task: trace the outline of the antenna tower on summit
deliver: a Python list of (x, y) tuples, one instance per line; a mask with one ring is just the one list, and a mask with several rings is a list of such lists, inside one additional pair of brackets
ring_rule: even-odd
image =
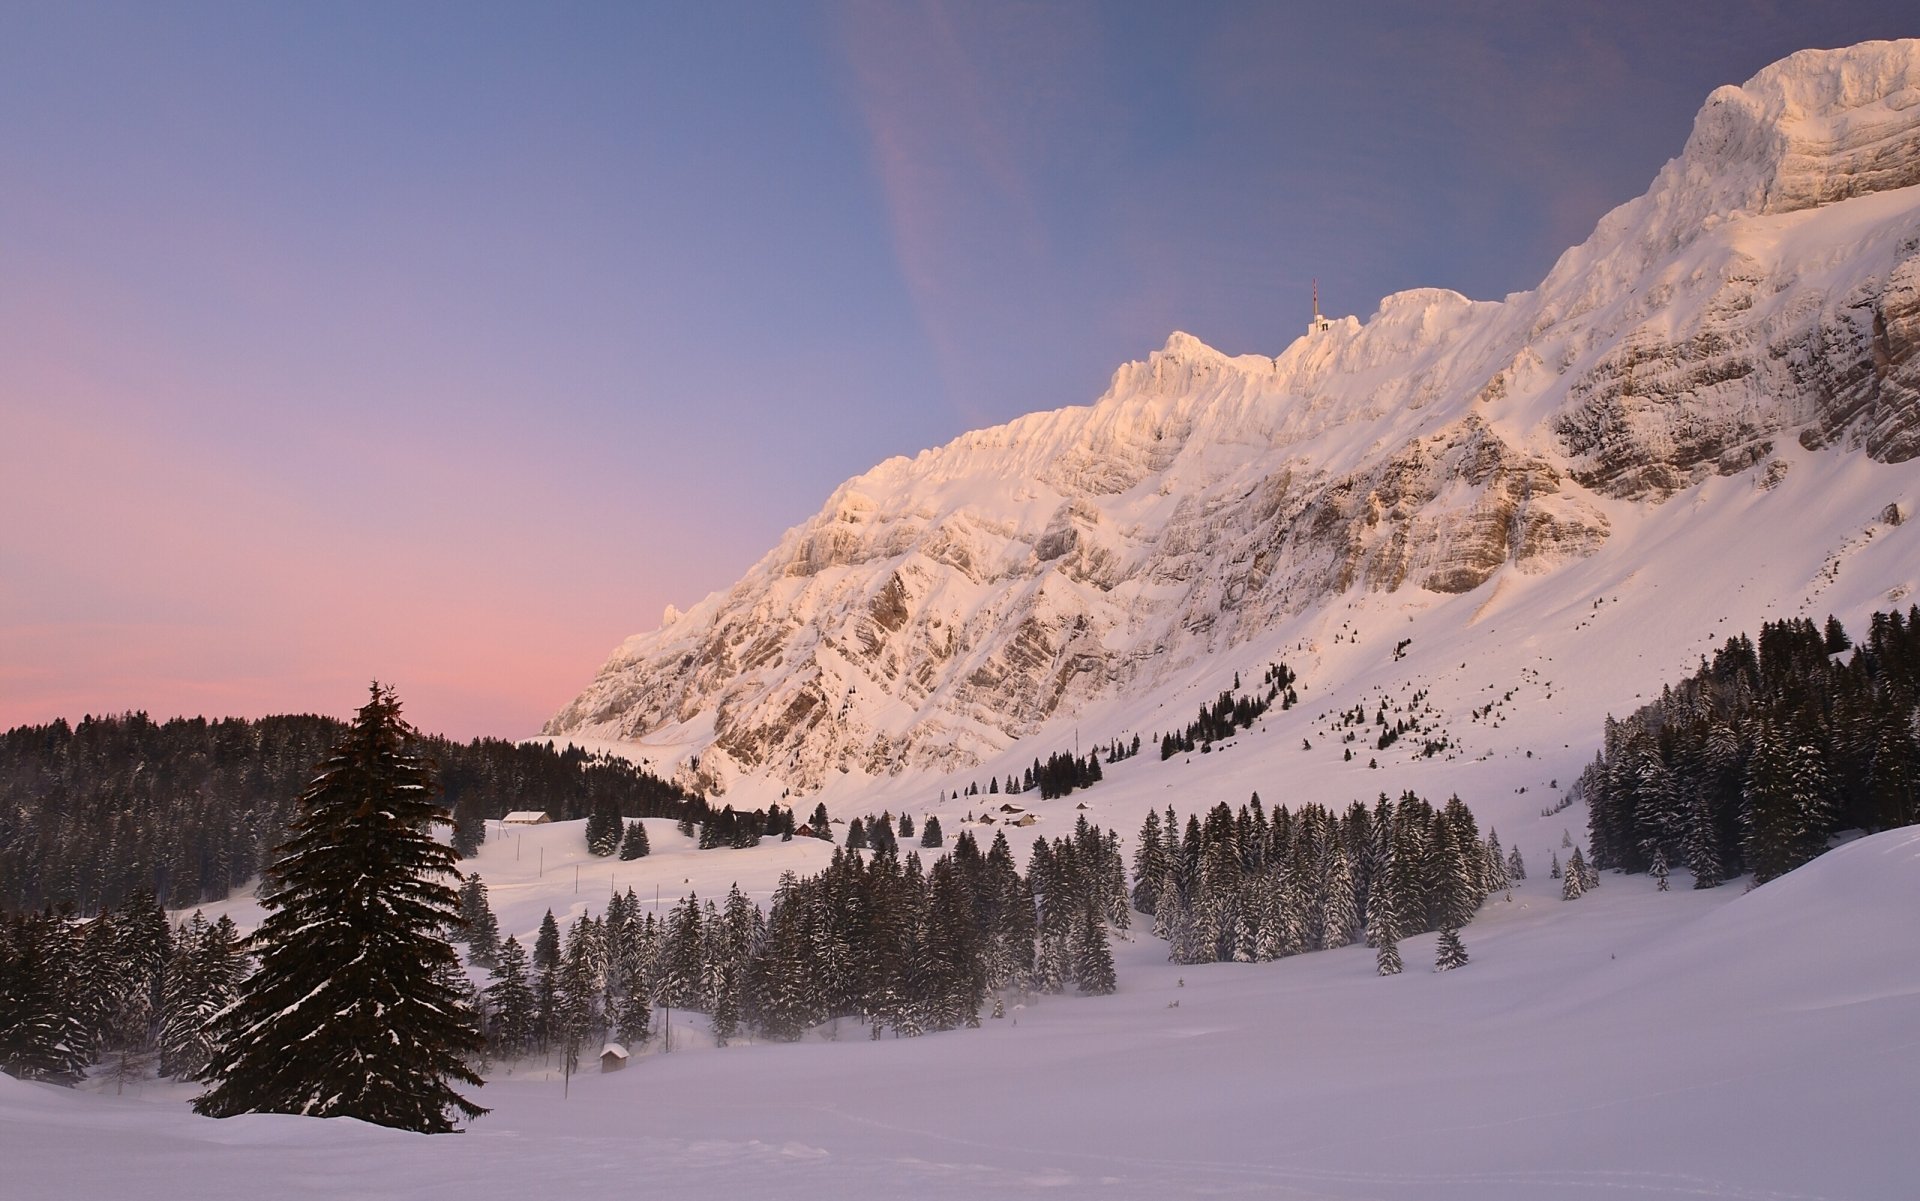
[(1317, 278), (1314, 278), (1312, 286), (1313, 316), (1307, 330), (1308, 335), (1315, 334), (1330, 328), (1332, 322), (1321, 313), (1318, 301)]

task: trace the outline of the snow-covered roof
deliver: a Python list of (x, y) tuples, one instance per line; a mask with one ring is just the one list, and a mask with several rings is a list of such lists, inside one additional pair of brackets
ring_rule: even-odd
[(550, 822), (551, 818), (547, 812), (542, 810), (524, 810), (508, 812), (502, 820), (509, 824), (540, 824)]
[(629, 1053), (625, 1047), (617, 1043), (609, 1042), (603, 1048), (601, 1056), (613, 1055), (622, 1060), (629, 1058)]

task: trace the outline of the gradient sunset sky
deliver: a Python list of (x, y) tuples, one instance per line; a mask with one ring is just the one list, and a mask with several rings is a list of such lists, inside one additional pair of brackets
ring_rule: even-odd
[(1303, 327), (1312, 276), (1330, 313), (1370, 314), (1385, 292), (1441, 285), (1484, 299), (1531, 287), (1605, 210), (1639, 193), (1680, 146), (1705, 95), (1796, 49), (1920, 33), (1913, 3), (1310, 4), (50, 4), (0, 2), (0, 727), (138, 708), (157, 716), (353, 711), (373, 676), (395, 684), (417, 725), (456, 736), (527, 736), (584, 685), (617, 642), (732, 581), (850, 474), (1024, 412), (1093, 400), (1115, 368), (1184, 329), (1229, 352), (1278, 353)]

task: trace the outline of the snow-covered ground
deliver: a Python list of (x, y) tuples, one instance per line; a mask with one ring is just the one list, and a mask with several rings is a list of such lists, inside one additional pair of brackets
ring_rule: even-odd
[[(1151, 939), (1118, 947), (1122, 991), (1110, 998), (1046, 998), (977, 1030), (871, 1043), (849, 1022), (837, 1042), (710, 1047), (683, 1024), (673, 1054), (648, 1053), (622, 1074), (575, 1076), (570, 1087), (537, 1066), (494, 1076), (478, 1098), (495, 1110), (461, 1136), (421, 1137), (355, 1123), (269, 1116), (198, 1120), (183, 1105), (190, 1089), (151, 1083), (117, 1097), (104, 1082), (77, 1092), (0, 1078), (0, 1191), (15, 1198), (196, 1197), (530, 1198), (631, 1190), (661, 1197), (1114, 1197), (1239, 1196), (1443, 1199), (1671, 1197), (1903, 1199), (1913, 1197), (1920, 1152), (1910, 1133), (1920, 1022), (1920, 830), (1860, 839), (1757, 891), (1655, 892), (1650, 880), (1608, 876), (1601, 890), (1568, 904), (1543, 873), (1487, 907), (1465, 934), (1474, 962), (1452, 974), (1422, 972), (1435, 936), (1406, 941), (1407, 974), (1378, 979), (1366, 948), (1322, 952), (1269, 964), (1173, 967)], [(738, 852), (662, 852), (654, 869), (692, 858), (797, 860), (808, 847)], [(504, 876), (496, 892), (518, 928), (528, 911)]]
[[(1034, 836), (1065, 834), (1081, 813), (1131, 839), (1149, 805), (1189, 812), (1221, 800), (1339, 804), (1409, 787), (1438, 802), (1456, 791), (1527, 860), (1535, 879), (1487, 906), (1465, 934), (1474, 962), (1460, 973), (1429, 975), (1433, 935), (1405, 943), (1408, 975), (1379, 980), (1364, 948), (1259, 965), (1172, 966), (1151, 938), (1116, 947), (1121, 992), (1107, 999), (1044, 998), (981, 1030), (869, 1043), (856, 1023), (797, 1045), (708, 1046), (697, 1019), (676, 1013), (673, 1054), (646, 1053), (626, 1073), (561, 1080), (538, 1064), (496, 1068), (478, 1099), (495, 1110), (460, 1138), (427, 1139), (342, 1123), (265, 1116), (212, 1123), (186, 1111), (191, 1089), (152, 1083), (116, 1098), (104, 1082), (75, 1093), (0, 1080), (0, 1153), (20, 1196), (124, 1196), (157, 1171), (208, 1197), (254, 1195), (262, 1178), (289, 1196), (522, 1197), (614, 1182), (673, 1196), (1235, 1195), (1442, 1198), (1669, 1196), (1888, 1198), (1914, 1197), (1920, 1150), (1902, 1135), (1920, 1052), (1920, 831), (1858, 841), (1761, 890), (1655, 893), (1650, 880), (1607, 876), (1599, 893), (1565, 904), (1544, 872), (1565, 831), (1584, 844), (1584, 805), (1542, 816), (1597, 746), (1605, 713), (1624, 714), (1726, 638), (1771, 616), (1840, 614), (1857, 631), (1869, 611), (1911, 596), (1920, 564), (1920, 523), (1881, 521), (1887, 503), (1920, 497), (1920, 468), (1787, 448), (1792, 470), (1770, 491), (1746, 475), (1715, 480), (1618, 526), (1608, 549), (1543, 578), (1507, 573), (1463, 598), (1364, 596), (1273, 631), (1267, 643), (1196, 667), (1185, 699), (1118, 697), (1081, 715), (1082, 744), (1184, 724), (1201, 698), (1283, 656), (1301, 673), (1302, 703), (1211, 753), (1159, 761), (1156, 747), (1111, 768), (1099, 786), (1053, 801), (1014, 797), (1041, 821), (1009, 835), (1022, 858)], [(709, 852), (655, 819), (650, 857), (628, 863), (587, 854), (581, 822), (491, 830), (476, 859), (505, 932), (530, 939), (544, 913), (599, 912), (614, 886), (669, 907), (689, 890), (718, 899), (733, 882), (764, 903), (783, 870), (817, 871), (832, 848), (813, 839)], [(974, 773), (843, 781), (823, 794), (835, 814), (938, 812), (949, 835), (1005, 797), (936, 798), (1074, 744), (1063, 722)], [(1414, 759), (1403, 744), (1346, 762), (1321, 713), (1425, 689), (1465, 753), (1453, 759)], [(727, 800), (763, 805), (778, 785), (747, 780)], [(243, 896), (218, 907), (251, 927), (259, 909)]]
[[(747, 590), (740, 643), (710, 657), (718, 688), (735, 688), (751, 657), (769, 673), (768, 712), (788, 714), (785, 684), (831, 677), (815, 772), (820, 800), (840, 819), (882, 811), (939, 814), (949, 838), (1008, 797), (950, 795), (1060, 752), (1140, 735), (1150, 744), (1092, 789), (1053, 801), (1016, 797), (1040, 822), (1009, 834), (1022, 859), (1034, 837), (1066, 834), (1080, 814), (1131, 839), (1148, 808), (1346, 803), (1411, 788), (1436, 803), (1455, 793), (1526, 858), (1534, 880), (1491, 902), (1464, 934), (1474, 962), (1460, 972), (1429, 974), (1433, 935), (1402, 943), (1410, 972), (1380, 980), (1364, 947), (1256, 965), (1172, 966), (1149, 937), (1116, 946), (1117, 996), (1041, 999), (977, 1030), (871, 1043), (851, 1021), (792, 1045), (710, 1046), (697, 1019), (675, 1014), (673, 1053), (652, 1048), (621, 1074), (561, 1080), (542, 1064), (498, 1065), (477, 1099), (495, 1110), (460, 1137), (426, 1138), (339, 1120), (192, 1117), (189, 1086), (89, 1084), (77, 1092), (0, 1079), (0, 1197), (540, 1197), (628, 1190), (669, 1197), (1237, 1196), (1448, 1199), (1665, 1197), (1906, 1199), (1920, 1195), (1920, 1147), (1911, 1136), (1920, 1043), (1920, 830), (1857, 840), (1762, 890), (1656, 893), (1649, 879), (1608, 876), (1598, 893), (1564, 904), (1545, 869), (1565, 830), (1584, 844), (1584, 806), (1546, 814), (1596, 751), (1606, 714), (1626, 715), (1732, 636), (1779, 617), (1837, 615), (1858, 633), (1870, 613), (1920, 597), (1920, 457), (1894, 464), (1787, 436), (1655, 504), (1583, 492), (1606, 538), (1541, 568), (1514, 555), (1467, 593), (1354, 586), (1306, 605), (1241, 609), (1230, 638), (1208, 543), (1258, 534), (1246, 440), (1234, 426), (1193, 464), (1195, 489), (1135, 488), (1136, 523), (1204, 485), (1233, 503), (1154, 562), (1200, 562), (1174, 606), (1151, 571), (1094, 600), (1088, 643), (1063, 642), (973, 695), (974, 659), (942, 685), (967, 703), (918, 710), (887, 691), (846, 685), (860, 673), (802, 628), (787, 657), (757, 645), (807, 579), (768, 559), (769, 601)], [(492, 831), (476, 859), (505, 932), (530, 940), (544, 913), (598, 912), (614, 887), (669, 906), (689, 891), (717, 899), (735, 882), (763, 904), (783, 870), (818, 871), (833, 849), (813, 840), (700, 852), (667, 821), (651, 821), (652, 856), (628, 863), (587, 855), (580, 823)], [(1756, 209), (1673, 261), (1687, 297), (1725, 300), (1721, 283), (1799, 330), (1908, 243), (1920, 188), (1899, 187), (1800, 212)], [(1645, 201), (1625, 207), (1547, 281), (1624, 331), (1681, 314), (1672, 293), (1635, 286), (1644, 257), (1614, 255), (1620, 238), (1671, 251), (1662, 230), (1701, 223), (1670, 205), (1700, 199), (1684, 155)], [(1503, 390), (1457, 394), (1522, 451), (1547, 453), (1548, 419), (1573, 386), (1563, 373), (1460, 333), (1447, 354), (1514, 369)], [(1212, 750), (1160, 761), (1154, 740), (1240, 677), (1252, 691), (1270, 662), (1296, 670), (1301, 703)], [(1353, 387), (1399, 438), (1439, 420), (1395, 350)], [(1422, 292), (1385, 307), (1369, 338), (1390, 340), (1491, 321), (1494, 307)], [(672, 771), (710, 749), (716, 711), (697, 704), (641, 742), (589, 743)], [(841, 760), (835, 726), (902, 732), (946, 720), (961, 755)], [(1000, 525), (957, 526), (947, 546), (1047, 541), (1053, 504), (1013, 487)], [(937, 572), (941, 622), (888, 626), (915, 655), (956, 622), (1001, 628), (983, 593)], [(1057, 708), (1037, 703), (1075, 648), (1151, 666)], [(1417, 692), (1425, 730), (1382, 752), (1327, 721), (1356, 704), (1400, 718)], [(1283, 440), (1289, 451), (1351, 466), (1374, 454), (1374, 424), (1336, 423)], [(782, 797), (778, 773), (741, 768), (718, 800), (751, 809)], [(838, 594), (853, 646), (889, 593), (878, 583)], [(674, 652), (726, 598), (715, 598), (634, 645)], [(968, 728), (1031, 729), (966, 709), (975, 703), (1054, 717), (1011, 745)], [(955, 462), (992, 450), (1003, 473), (1038, 475), (986, 432), (954, 443)], [(1200, 403), (1184, 383), (1140, 402), (1186, 404), (1218, 424), (1254, 404)], [(1143, 373), (1226, 361), (1180, 336)], [(868, 497), (823, 511), (821, 529), (873, 525)], [(1312, 396), (1273, 393), (1275, 421), (1314, 418)], [(1365, 344), (1353, 322), (1287, 362)], [(1084, 522), (1090, 581), (1111, 541), (1106, 525)], [(1036, 602), (1040, 629), (1078, 629), (1074, 608)], [(252, 927), (260, 910), (243, 895), (210, 909)], [(1123, 438), (1076, 467), (1104, 481)], [(1421, 738), (1443, 734), (1453, 753), (1417, 758)], [(1541, 323), (1510, 300), (1517, 338)], [(1560, 347), (1583, 364), (1612, 343)], [(1771, 346), (1755, 317), (1741, 345)], [(1466, 504), (1443, 488), (1435, 512)]]

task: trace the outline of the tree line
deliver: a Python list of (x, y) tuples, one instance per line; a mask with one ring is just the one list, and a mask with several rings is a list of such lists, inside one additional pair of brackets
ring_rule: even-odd
[(804, 878), (785, 872), (764, 912), (735, 886), (722, 902), (688, 893), (666, 915), (657, 914), (630, 891), (612, 898), (602, 916), (577, 916), (564, 934), (549, 912), (530, 952), (511, 937), (500, 946), (482, 1004), (494, 1053), (506, 1056), (558, 1050), (565, 1069), (577, 1068), (582, 1051), (608, 1036), (634, 1047), (658, 1036), (654, 1007), (703, 1013), (718, 1044), (749, 1036), (787, 1042), (843, 1018), (864, 1025), (869, 1037), (910, 1036), (980, 1024), (983, 1007), (1001, 1017), (1008, 994), (1111, 993), (1117, 987), (1107, 928), (1126, 928), (1126, 894), (1117, 838), (1081, 820), (1072, 836), (1035, 842), (1027, 873), (1019, 872), (1003, 832), (984, 854), (969, 831), (929, 865), (892, 842), (864, 855), (842, 847), (825, 870)]
[(1339, 814), (1316, 804), (1267, 811), (1256, 794), (1235, 812), (1223, 802), (1182, 826), (1170, 806), (1164, 817), (1150, 810), (1139, 834), (1134, 860), (1133, 907), (1153, 917), (1153, 935), (1168, 940), (1170, 958), (1179, 963), (1256, 962), (1347, 945), (1361, 938), (1377, 950), (1382, 975), (1400, 971), (1397, 943), (1410, 935), (1436, 930), (1456, 932), (1469, 922), (1488, 893), (1507, 888), (1512, 874), (1525, 875), (1517, 854), (1504, 856), (1495, 833), (1482, 843), (1473, 814), (1456, 796), (1438, 809), (1410, 791), (1393, 802), (1383, 794), (1371, 809), (1358, 801)]
[(156, 900), (148, 894), (128, 898), (120, 905), (87, 921), (53, 908), (0, 920), (0, 1068), (19, 1078), (73, 1084), (100, 1062), (115, 1076), (138, 1076), (157, 1066), (159, 1073), (184, 1079), (201, 1079), (215, 1049), (212, 1019), (233, 1001), (248, 967), (239, 932), (228, 917), (209, 923), (198, 913), (172, 930)]
[[(212, 720), (185, 717), (157, 724), (143, 713), (13, 728), (0, 737), (0, 912), (19, 913), (69, 903), (80, 914), (100, 914), (149, 891), (171, 910), (217, 901), (260, 872), (284, 837), (297, 797), (348, 726), (329, 717), (299, 716)], [(580, 751), (482, 738), (465, 744), (423, 737), (421, 751), (434, 761), (462, 854), (471, 854), (485, 838), (485, 821), (517, 808), (545, 809), (558, 821), (607, 809), (631, 817), (688, 817), (704, 826), (715, 816), (708, 802), (625, 761)], [(726, 826), (745, 826), (751, 819), (742, 814)]]
[(1621, 720), (1607, 719), (1603, 748), (1576, 784), (1589, 805), (1593, 865), (1665, 877), (1672, 866), (1690, 868), (1695, 888), (1709, 888), (1750, 871), (1757, 883), (1773, 878), (1821, 854), (1840, 829), (1878, 830), (1920, 822), (1920, 608), (1875, 613), (1859, 646), (1833, 617), (1821, 628), (1805, 618), (1766, 623), (1757, 644), (1744, 634), (1731, 638), (1691, 676), (1663, 689), (1659, 699)]

